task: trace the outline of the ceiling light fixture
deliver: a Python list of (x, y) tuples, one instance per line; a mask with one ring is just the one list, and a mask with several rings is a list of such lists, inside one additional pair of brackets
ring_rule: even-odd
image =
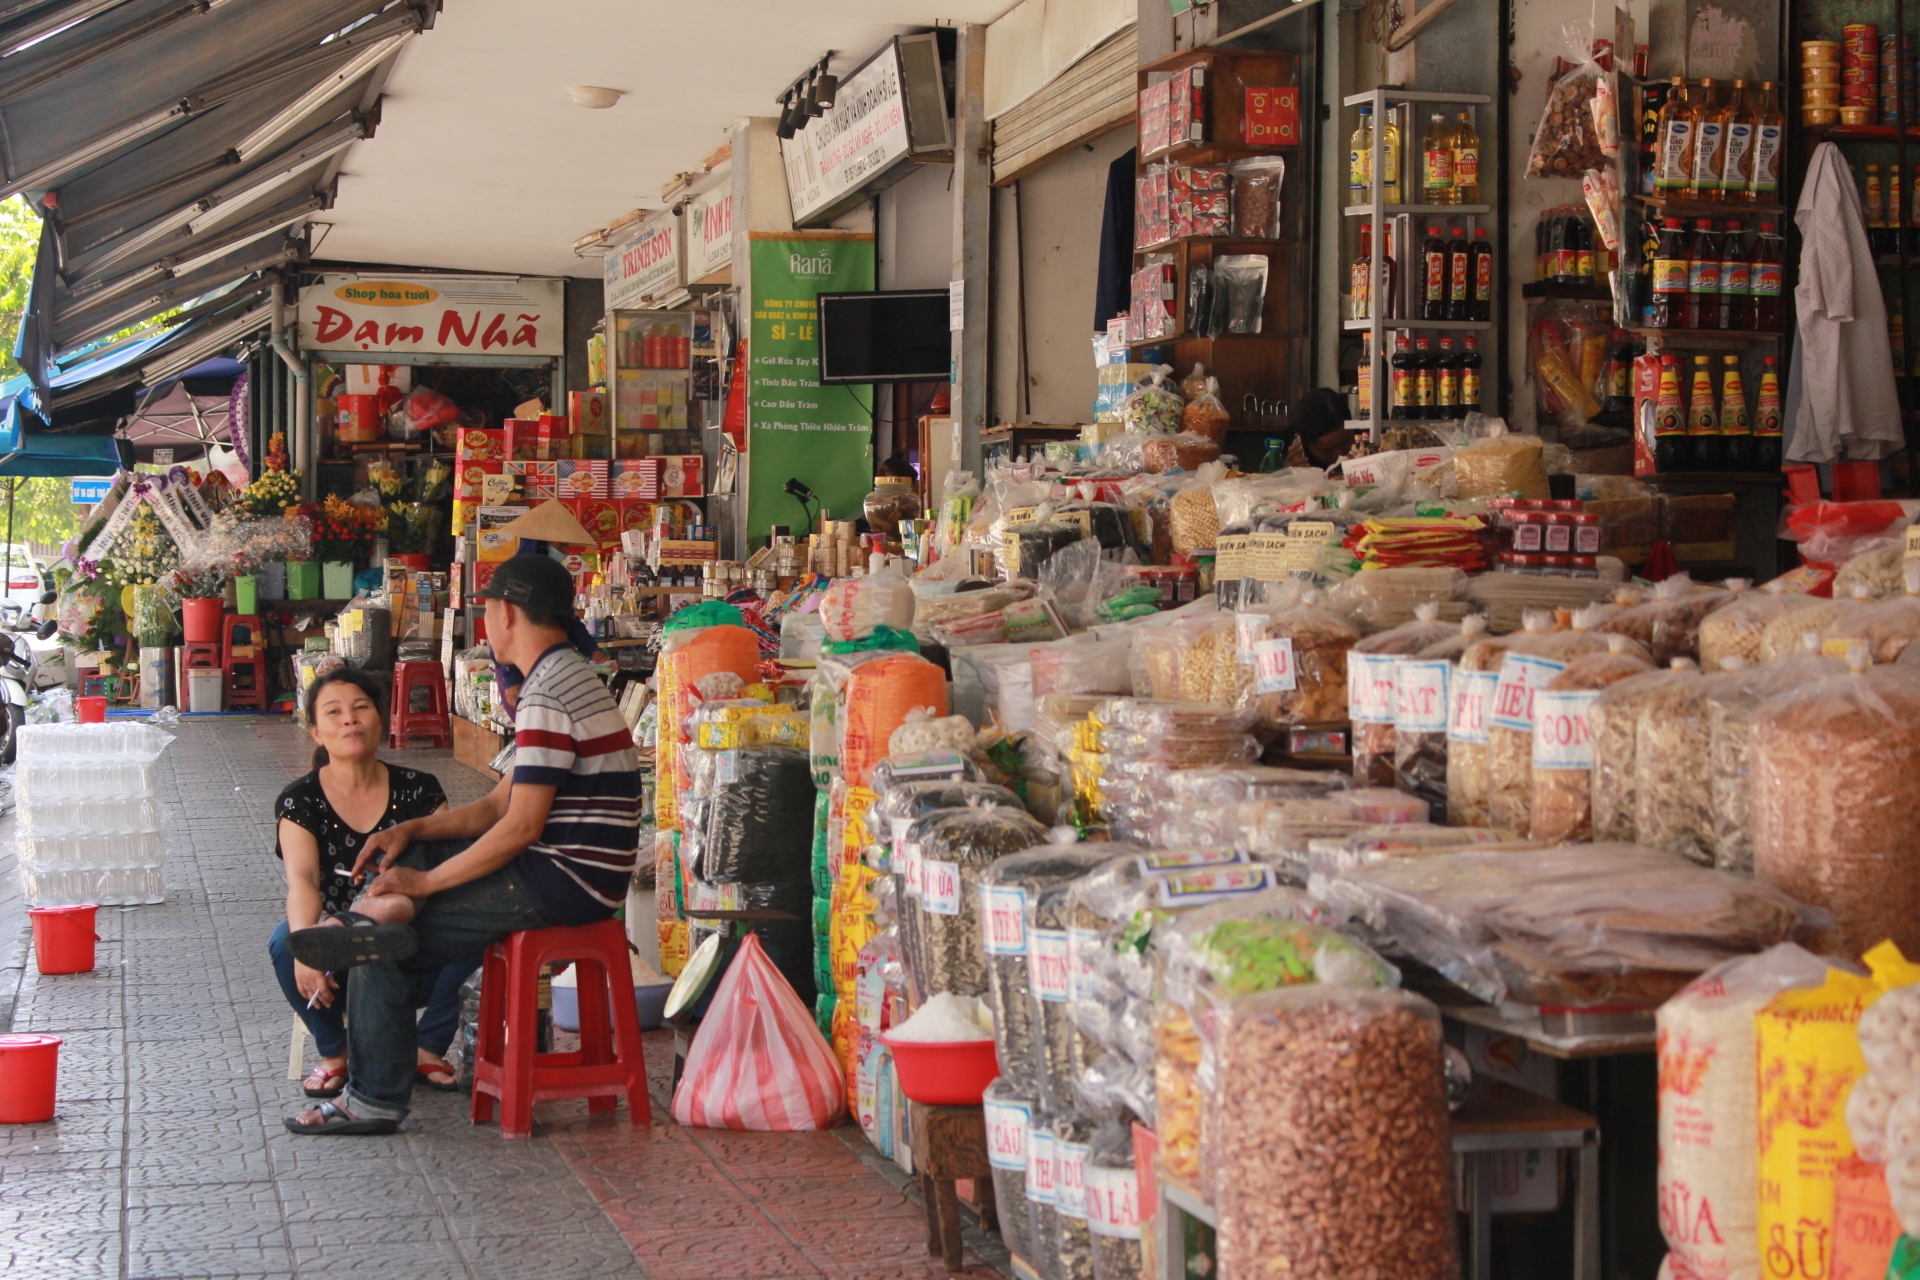
[(583, 108), (594, 110), (603, 110), (613, 107), (623, 95), (621, 91), (609, 88), (596, 86), (571, 86), (568, 91), (574, 103)]
[(791, 92), (781, 97), (782, 110), (776, 129), (777, 136), (782, 140), (791, 139), (798, 131), (800, 118), (804, 112), (797, 108), (797, 103)]
[(823, 71), (815, 80), (815, 96), (822, 109), (834, 107), (839, 80), (837, 76)]
[(811, 118), (817, 118), (824, 114), (825, 108), (819, 96), (818, 76), (809, 78), (803, 99), (807, 115)]

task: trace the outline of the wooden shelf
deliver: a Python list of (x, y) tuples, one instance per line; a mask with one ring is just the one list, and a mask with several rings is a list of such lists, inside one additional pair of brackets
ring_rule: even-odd
[[(1492, 206), (1480, 204), (1465, 205), (1455, 204), (1390, 204), (1383, 207), (1382, 217), (1405, 215), (1441, 217), (1446, 215), (1467, 216), (1481, 216), (1493, 213)], [(1372, 213), (1370, 205), (1347, 206), (1343, 212), (1346, 217), (1370, 217)]]
[[(1467, 321), (1412, 319), (1394, 319), (1379, 321), (1382, 330), (1463, 331), (1490, 331), (1494, 326), (1493, 321)], [(1373, 320), (1345, 320), (1342, 327), (1348, 331), (1369, 331), (1373, 326)]]
[(1666, 347), (1683, 350), (1708, 350), (1741, 351), (1753, 346), (1776, 344), (1782, 336), (1777, 332), (1706, 330), (1663, 328), (1631, 327), (1630, 332), (1651, 339), (1656, 339)]
[(1568, 284), (1552, 281), (1534, 281), (1522, 284), (1522, 297), (1538, 299), (1558, 299), (1612, 302), (1612, 291), (1606, 284)]
[(1665, 215), (1681, 218), (1720, 217), (1724, 218), (1751, 216), (1781, 218), (1787, 213), (1783, 205), (1750, 203), (1739, 201), (1716, 201), (1656, 196), (1634, 195), (1635, 201)]

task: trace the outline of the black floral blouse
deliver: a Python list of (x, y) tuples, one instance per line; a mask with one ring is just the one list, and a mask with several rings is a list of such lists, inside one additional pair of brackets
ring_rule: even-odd
[[(315, 770), (292, 782), (278, 796), (275, 807), (276, 820), (285, 819), (313, 833), (319, 846), (323, 914), (345, 910), (359, 891), (348, 877), (336, 873), (336, 868), (351, 870), (369, 834), (354, 830), (337, 815), (325, 796)], [(434, 775), (390, 764), (387, 768), (389, 781), (388, 807), (373, 830), (382, 830), (408, 820), (430, 814), (447, 802), (442, 786)], [(284, 857), (276, 836), (275, 856)]]

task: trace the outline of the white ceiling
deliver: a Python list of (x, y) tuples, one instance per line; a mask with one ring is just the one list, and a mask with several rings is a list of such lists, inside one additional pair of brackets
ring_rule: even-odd
[[(945, 20), (990, 22), (1013, 0), (942, 0), (939, 11), (926, 12), (900, 0), (709, 0), (694, 4), (641, 0), (449, 0), (433, 29), (409, 42), (388, 82), (379, 132), (347, 153), (336, 207), (317, 220), (333, 223), (315, 256), (331, 260), (534, 274), (599, 276), (599, 262), (574, 257), (572, 242), (636, 207), (660, 208), (660, 188), (675, 173), (694, 168), (725, 141), (725, 130), (741, 117), (777, 115), (775, 95), (829, 48), (841, 51), (832, 65), (842, 75), (891, 34)], [(611, 110), (593, 111), (574, 106), (566, 89), (579, 84), (613, 87), (627, 95)]]

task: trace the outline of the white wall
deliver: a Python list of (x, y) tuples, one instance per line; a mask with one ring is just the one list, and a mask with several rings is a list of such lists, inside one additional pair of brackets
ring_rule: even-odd
[(952, 259), (952, 165), (941, 164), (919, 165), (914, 173), (880, 193), (876, 201), (877, 289), (888, 290), (945, 287), (950, 279)]
[[(1065, 424), (1089, 422), (1096, 388), (1091, 346), (1100, 233), (1108, 170), (1113, 161), (1133, 147), (1135, 129), (1129, 124), (1064, 153), (1010, 187), (996, 191), (993, 402), (994, 420)], [(1019, 382), (1022, 278), (1024, 283), (1026, 387), (1023, 399)]]

